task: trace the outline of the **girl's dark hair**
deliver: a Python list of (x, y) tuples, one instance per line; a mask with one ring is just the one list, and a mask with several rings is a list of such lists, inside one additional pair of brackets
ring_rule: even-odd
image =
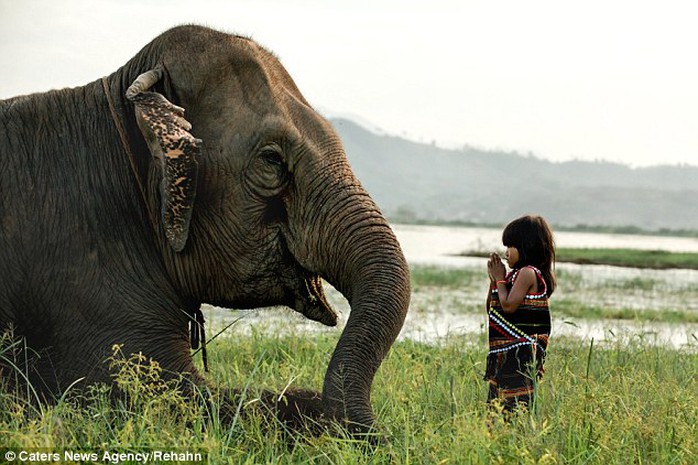
[(516, 269), (531, 265), (539, 269), (546, 283), (548, 296), (552, 295), (556, 285), (554, 270), (555, 258), (555, 245), (552, 231), (546, 220), (538, 215), (526, 215), (515, 220), (508, 224), (503, 231), (502, 238), (503, 245), (507, 247), (515, 247), (519, 254), (519, 261), (514, 265)]

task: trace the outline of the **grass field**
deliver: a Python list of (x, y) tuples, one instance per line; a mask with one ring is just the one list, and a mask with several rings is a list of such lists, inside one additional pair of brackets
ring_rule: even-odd
[[(626, 273), (605, 272), (599, 275), (584, 269), (557, 269), (558, 287), (551, 301), (555, 316), (588, 319), (619, 319), (643, 322), (686, 323), (698, 323), (698, 283), (687, 279), (677, 279), (664, 271), (648, 270)], [(447, 306), (460, 312), (481, 313), (487, 288), (487, 280), (484, 269), (472, 267), (462, 268), (445, 268), (437, 266), (412, 267), (413, 311), (430, 311), (435, 307)]]
[[(592, 264), (655, 269), (698, 269), (698, 253), (686, 252), (674, 252), (658, 250), (619, 249), (603, 248), (557, 248), (556, 253), (556, 260), (561, 263)], [(487, 257), (489, 253), (478, 251), (473, 251), (463, 254), (468, 256)]]
[[(13, 450), (72, 451), (97, 452), (101, 459), (103, 451), (144, 452), (156, 450), (197, 451), (205, 454), (207, 462), (236, 464), (283, 463), (353, 464), (358, 463), (441, 464), (519, 463), (526, 464), (626, 464), (630, 463), (691, 464), (698, 453), (698, 357), (694, 354), (637, 345), (599, 348), (574, 340), (552, 340), (544, 381), (539, 385), (539, 401), (530, 412), (522, 412), (509, 423), (485, 407), (485, 385), (481, 379), (485, 355), (484, 343), (476, 345), (458, 338), (450, 338), (434, 346), (407, 341), (396, 343), (375, 380), (372, 403), (389, 442), (369, 454), (352, 440), (327, 437), (299, 439), (289, 445), (277, 427), (265, 428), (260, 421), (242, 418), (228, 426), (213, 420), (202, 420), (202, 408), (162, 386), (156, 366), (124, 356), (118, 383), (133, 396), (130, 401), (111, 406), (104, 386), (87, 392), (79, 405), (70, 394), (55, 406), (36, 410), (5, 395), (0, 398), (0, 443)], [(219, 340), (209, 348), (214, 382), (218, 385), (247, 387), (247, 401), (254, 402), (257, 390), (264, 387), (280, 391), (289, 385), (318, 388), (335, 340), (327, 335), (275, 337), (257, 333)]]
[[(538, 400), (530, 412), (522, 412), (508, 423), (485, 406), (486, 386), (482, 379), (485, 357), (485, 332), (474, 334), (451, 334), (431, 344), (402, 340), (395, 344), (375, 379), (371, 402), (388, 442), (370, 453), (358, 443), (343, 437), (287, 438), (279, 426), (253, 417), (236, 417), (231, 424), (221, 424), (202, 403), (183, 398), (162, 379), (156, 363), (116, 352), (114, 369), (118, 372), (117, 383), (131, 397), (111, 404), (106, 385), (70, 393), (51, 406), (36, 407), (0, 390), (0, 458), (8, 451), (30, 450), (64, 454), (66, 450), (99, 454), (95, 463), (105, 463), (102, 453), (169, 451), (203, 453), (206, 463), (249, 464), (605, 464), (693, 464), (698, 453), (698, 345), (680, 350), (642, 343), (642, 339), (618, 337), (604, 344), (553, 335)], [(319, 389), (338, 333), (297, 333), (261, 327), (246, 332), (235, 326), (208, 346), (212, 385), (242, 388), (245, 394), (240, 408), (254, 405), (261, 389), (280, 392), (289, 387)], [(695, 323), (697, 284), (656, 271), (597, 278), (584, 271), (558, 270), (560, 286), (553, 299), (553, 313), (597, 319), (612, 317), (683, 324)], [(476, 268), (453, 269), (423, 266), (412, 268), (413, 295), (411, 312), (429, 317), (433, 309), (445, 307), (451, 312), (482, 312), (484, 270)], [(597, 300), (593, 297), (621, 293), (618, 301)]]
[(641, 268), (664, 269), (676, 268), (683, 269), (698, 269), (698, 254), (687, 252), (673, 252), (658, 250), (614, 249), (574, 248), (560, 248), (557, 257), (561, 262), (568, 262), (582, 264), (604, 264), (618, 266)]

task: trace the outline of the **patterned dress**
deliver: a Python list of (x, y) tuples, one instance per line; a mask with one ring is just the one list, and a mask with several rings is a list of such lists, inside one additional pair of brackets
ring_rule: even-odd
[[(536, 272), (539, 293), (534, 295), (526, 295), (523, 301), (513, 313), (505, 314), (502, 309), (497, 289), (492, 289), (488, 312), (489, 332), (489, 348), (486, 371), (484, 379), (489, 382), (488, 403), (500, 398), (505, 410), (512, 410), (518, 403), (528, 405), (535, 395), (535, 382), (543, 376), (543, 367), (551, 326), (546, 284), (539, 270), (534, 267), (528, 266)], [(510, 292), (521, 270), (516, 268), (506, 276), (507, 288)]]

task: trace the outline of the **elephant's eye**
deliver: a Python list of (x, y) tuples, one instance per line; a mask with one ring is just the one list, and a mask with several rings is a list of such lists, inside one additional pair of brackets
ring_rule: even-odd
[(254, 157), (247, 175), (251, 184), (258, 193), (265, 197), (269, 197), (277, 195), (286, 185), (289, 179), (288, 167), (284, 158), (282, 148), (275, 144), (270, 144), (261, 148)]
[(276, 148), (272, 147), (265, 147), (261, 152), (260, 156), (261, 156), (263, 160), (271, 165), (278, 166), (282, 166), (284, 162), (281, 154)]

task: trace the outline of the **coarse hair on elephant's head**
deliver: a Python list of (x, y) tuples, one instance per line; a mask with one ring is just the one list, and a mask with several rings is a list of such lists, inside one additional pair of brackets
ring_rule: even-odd
[(124, 122), (140, 129), (142, 139), (125, 130), (137, 167), (143, 166), (143, 190), (157, 234), (167, 273), (179, 292), (189, 300), (239, 309), (283, 304), (322, 324), (337, 325), (337, 316), (324, 296), (321, 279), (327, 280), (347, 298), (352, 310), (326, 371), (322, 399), (326, 416), (347, 422), (358, 431), (368, 430), (375, 424), (369, 396), (374, 375), (402, 327), (409, 301), (409, 279), (407, 265), (397, 240), (380, 211), (353, 174), (334, 128), (309, 105), (277, 58), (252, 40), (196, 26), (181, 26), (160, 36), (108, 81), (118, 79), (133, 113)]

